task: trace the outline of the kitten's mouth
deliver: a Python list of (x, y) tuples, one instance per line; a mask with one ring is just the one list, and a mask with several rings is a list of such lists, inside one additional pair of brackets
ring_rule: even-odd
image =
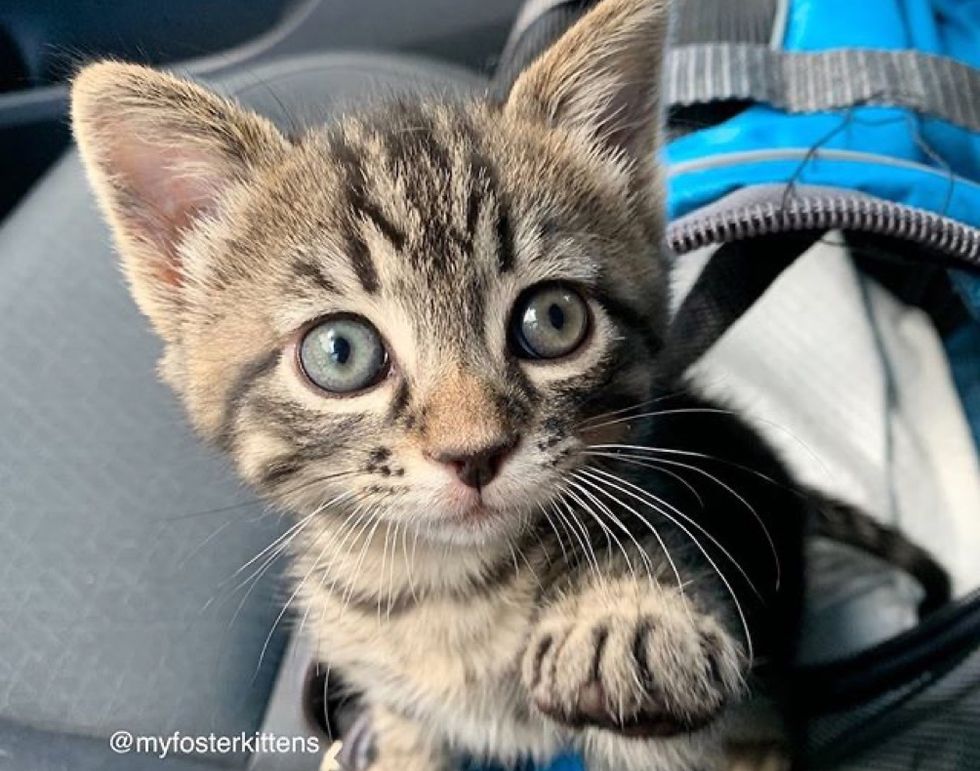
[(468, 523), (482, 523), (488, 519), (496, 516), (499, 512), (486, 504), (481, 497), (477, 502), (462, 510), (457, 518), (459, 522)]
[(504, 511), (501, 507), (488, 502), (483, 490), (468, 490), (465, 494), (456, 496), (450, 515), (450, 521), (455, 525), (467, 528), (482, 527), (493, 521), (500, 519)]
[(522, 519), (522, 491), (515, 489), (513, 482), (495, 479), (484, 485), (468, 485), (455, 480), (444, 480), (438, 495), (440, 500), (432, 513), (442, 522), (443, 527), (460, 535), (482, 533), (487, 535), (509, 530), (512, 524)]
[(475, 544), (502, 537), (506, 537), (524, 526), (527, 516), (508, 491), (495, 489), (463, 489), (452, 487), (443, 491), (442, 502), (431, 510), (430, 531), (439, 538), (447, 539), (456, 543)]
[(493, 515), (494, 509), (488, 505), (482, 491), (477, 489), (468, 489), (464, 491), (454, 490), (452, 505), (450, 510), (452, 519), (457, 522), (464, 523), (475, 523), (484, 520), (488, 517)]

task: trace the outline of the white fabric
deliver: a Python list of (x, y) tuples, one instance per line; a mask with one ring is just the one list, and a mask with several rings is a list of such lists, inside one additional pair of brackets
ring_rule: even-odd
[[(878, 285), (857, 273), (835, 234), (829, 234), (796, 262), (692, 370), (708, 392), (742, 409), (773, 442), (802, 481), (857, 505), (886, 523), (893, 524), (930, 550), (949, 569), (957, 595), (980, 585), (980, 468), (965, 418), (950, 375), (942, 344), (928, 317), (918, 309), (905, 306)], [(684, 286), (704, 259), (704, 254), (680, 258), (678, 284)]]

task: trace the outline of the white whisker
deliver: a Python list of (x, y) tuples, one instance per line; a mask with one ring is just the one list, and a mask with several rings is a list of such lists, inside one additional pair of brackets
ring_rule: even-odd
[[(655, 403), (660, 402), (678, 395), (682, 391), (676, 391), (671, 393), (662, 395), (638, 402), (632, 405), (591, 416), (579, 422), (575, 426), (576, 429), (582, 429), (597, 428), (605, 424), (594, 426), (593, 423), (609, 418), (622, 415), (633, 410), (638, 410)], [(631, 415), (628, 419), (632, 419)]]
[[(365, 538), (364, 544), (360, 551), (351, 574), (346, 581), (348, 585), (342, 601), (341, 617), (345, 614), (353, 597), (356, 586), (356, 582), (378, 528), (384, 520), (383, 512), (380, 506), (376, 506), (369, 522), (373, 522)], [(362, 532), (368, 530), (366, 526)]]
[[(596, 576), (597, 580), (601, 582), (601, 570), (594, 549), (589, 542), (588, 533), (584, 528), (579, 520), (575, 517), (572, 509), (565, 498), (566, 489), (562, 488), (559, 492), (556, 502), (564, 507), (569, 516), (571, 523), (570, 528), (570, 532), (578, 542), (582, 549), (586, 562), (590, 564)], [(562, 517), (563, 521), (569, 521), (556, 507), (556, 512)], [(583, 531), (585, 536), (584, 541), (582, 535)]]
[[(335, 532), (330, 533), (330, 538), (325, 539), (324, 545), (314, 562), (311, 572), (318, 570), (321, 562), (328, 550), (334, 545), (333, 540), (344, 534), (341, 548), (356, 527), (358, 515), (365, 505), (364, 500), (349, 512)], [(309, 602), (300, 623), (297, 634), (301, 635), (309, 616), (313, 604)], [(318, 585), (317, 591), (321, 591), (329, 574), (329, 568), (325, 566)], [(334, 548), (335, 554), (338, 549)]]
[[(307, 526), (332, 505), (339, 503), (350, 495), (345, 494), (336, 497), (318, 507), (312, 512), (274, 541), (272, 545), (279, 544), (277, 548), (267, 557), (259, 567), (235, 587), (232, 593), (236, 592), (248, 585), (247, 590), (239, 602), (229, 624), (229, 629), (234, 625), (254, 589), (268, 570), (288, 548)], [(258, 555), (247, 563), (252, 564), (258, 557)], [(269, 551), (267, 546), (263, 553)], [(241, 567), (235, 575), (241, 572)]]
[[(705, 558), (723, 583), (732, 599), (741, 622), (746, 637), (749, 659), (754, 658), (752, 641), (746, 617), (734, 589), (715, 561), (692, 533), (678, 520), (665, 510), (663, 506), (668, 507), (696, 527), (723, 551), (744, 576), (750, 587), (758, 593), (739, 564), (711, 535), (685, 515), (675, 509), (668, 503), (622, 478), (599, 469), (592, 469), (587, 472), (601, 474), (610, 480), (606, 482), (619, 491), (652, 508), (670, 521), (687, 535)], [(618, 482), (631, 487), (643, 495), (648, 495), (654, 498), (654, 503), (621, 486)]]
[(599, 525), (602, 529), (605, 535), (607, 544), (607, 551), (612, 553), (612, 543), (615, 542), (623, 556), (629, 571), (634, 580), (637, 578), (636, 571), (625, 548), (622, 543), (602, 520), (582, 498), (578, 494), (578, 492), (587, 493), (581, 485), (576, 482), (571, 480), (567, 480), (568, 488), (567, 493), (577, 501), (581, 508), (593, 518)]
[(545, 520), (554, 532), (556, 536), (560, 550), (561, 550), (564, 564), (568, 564), (568, 554), (563, 541), (557, 527), (545, 508), (539, 501), (538, 506)]
[[(413, 563), (409, 558), (407, 546), (407, 536), (410, 528), (408, 522), (403, 529), (401, 542), (402, 548), (402, 554), (405, 562), (406, 578), (413, 601), (417, 603), (419, 599), (416, 591), (412, 568)], [(416, 529), (416, 538), (418, 532)]]
[(271, 628), (264, 641), (255, 670), (255, 676), (260, 671), (267, 649), (278, 626), (296, 598), (302, 590), (306, 582), (314, 572), (318, 566), (319, 560), (324, 554), (326, 547), (321, 553), (287, 600), (275, 619)]
[(738, 463), (729, 459), (705, 453), (681, 449), (640, 445), (610, 443), (590, 445), (589, 449), (614, 450), (629, 450), (650, 453), (685, 456), (718, 462), (743, 471), (758, 477), (776, 486), (795, 494), (800, 495), (799, 491), (756, 469)]
[[(698, 502), (699, 506), (703, 509), (705, 505), (703, 499), (694, 486), (679, 474), (670, 470), (657, 465), (657, 461), (647, 457), (637, 456), (632, 456), (627, 454), (615, 452), (594, 452), (590, 450), (583, 450), (580, 454), (595, 457), (599, 457), (613, 459), (632, 458), (636, 458), (633, 465), (641, 466), (661, 473), (674, 479), (688, 489)], [(639, 462), (640, 457), (645, 462)]]
[(593, 468), (592, 471), (626, 485), (652, 500), (657, 507), (661, 507), (668, 510), (657, 509), (663, 516), (681, 527), (676, 517), (680, 518), (707, 538), (726, 558), (739, 572), (757, 597), (762, 598), (762, 596), (756, 588), (744, 569), (727, 548), (722, 545), (712, 534), (693, 518), (682, 511), (663, 498), (617, 475), (598, 468)]
[[(384, 596), (384, 590), (383, 586), (386, 573), (385, 568), (387, 558), (389, 538), (391, 538), (392, 546), (392, 554), (391, 563), (387, 573), (388, 581), (388, 602), (386, 610), (386, 619), (390, 620), (391, 607), (394, 600), (394, 587), (395, 545), (397, 537), (398, 528), (400, 523), (387, 521), (386, 527), (380, 575), (378, 595), (378, 608), (379, 612), (378, 619), (379, 625), (381, 620), (380, 615), (381, 603)], [(392, 527), (393, 523), (395, 530), (392, 538)]]
[[(677, 461), (663, 458), (658, 458), (656, 462), (663, 464), (684, 468), (694, 472), (700, 474), (721, 487), (734, 497), (750, 512), (762, 531), (767, 541), (775, 565), (775, 586), (778, 591), (781, 584), (781, 566), (776, 546), (771, 534), (763, 519), (752, 505), (740, 494), (729, 485), (703, 468)], [(645, 465), (640, 462), (647, 459), (643, 456), (637, 456), (626, 453), (621, 453), (622, 458), (628, 458), (639, 465)], [(614, 456), (620, 453), (609, 453)]]
[(676, 564), (664, 540), (652, 523), (635, 509), (614, 495), (602, 485), (603, 480), (584, 473), (588, 470), (583, 469), (578, 473), (583, 474), (578, 477), (581, 482), (588, 485), (598, 492), (604, 495), (634, 515), (645, 524), (657, 541), (674, 575), (678, 587), (682, 594), (684, 584)]
[[(715, 407), (689, 407), (685, 408), (671, 408), (632, 415), (607, 421), (590, 427), (592, 430), (628, 421), (672, 415), (693, 414), (721, 415), (743, 419), (741, 414), (733, 410)], [(798, 436), (784, 426), (769, 420), (753, 416), (750, 421), (768, 426), (783, 433), (805, 451), (827, 477), (832, 477), (830, 470), (816, 452)]]
[(293, 525), (271, 543), (237, 569), (228, 580), (232, 580), (270, 551), (276, 548), (280, 543), (289, 538), (296, 532), (303, 529), (308, 523), (322, 511), (322, 507), (319, 507), (312, 512), (301, 519)]
[(585, 487), (588, 481), (581, 478), (573, 471), (573, 476), (576, 481), (571, 483), (609, 518), (619, 529), (623, 531), (636, 547), (643, 561), (647, 571), (648, 577), (652, 579), (655, 571), (651, 559), (642, 545), (614, 512)]

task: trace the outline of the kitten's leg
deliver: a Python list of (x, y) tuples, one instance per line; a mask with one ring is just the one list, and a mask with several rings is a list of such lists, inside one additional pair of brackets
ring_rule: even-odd
[[(643, 742), (642, 738), (679, 736), (704, 728), (720, 713), (725, 703), (741, 692), (748, 663), (737, 640), (714, 616), (699, 610), (678, 590), (642, 578), (618, 577), (571, 586), (543, 610), (524, 656), (521, 676), (535, 706), (552, 720), (578, 728), (594, 727), (608, 730), (584, 734), (586, 739), (594, 733), (601, 739), (596, 748), (609, 742), (627, 742), (625, 756), (631, 756), (645, 748), (677, 748), (688, 760), (675, 756), (670, 768), (705, 768), (704, 759), (698, 759), (700, 744), (713, 757), (717, 731), (709, 730), (667, 741)], [(644, 767), (657, 768), (651, 757), (647, 756)]]
[(450, 771), (451, 767), (450, 757), (444, 746), (432, 737), (431, 731), (427, 731), (423, 725), (381, 707), (374, 707), (372, 711), (371, 718), (375, 739), (371, 762), (367, 771)]

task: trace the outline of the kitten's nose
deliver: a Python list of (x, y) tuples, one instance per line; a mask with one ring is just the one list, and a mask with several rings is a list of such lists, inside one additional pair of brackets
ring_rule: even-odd
[(431, 459), (451, 468), (462, 482), (468, 486), (479, 490), (491, 482), (497, 475), (504, 461), (517, 444), (517, 438), (509, 438), (475, 451), (463, 451), (451, 449), (441, 450), (428, 455)]

